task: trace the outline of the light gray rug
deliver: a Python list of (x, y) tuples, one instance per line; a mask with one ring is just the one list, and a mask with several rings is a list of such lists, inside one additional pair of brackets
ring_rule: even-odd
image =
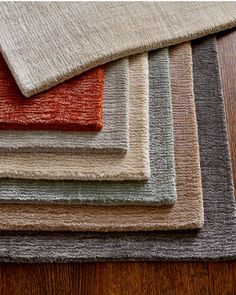
[(105, 65), (105, 83), (103, 105), (103, 129), (99, 132), (72, 132), (42, 131), (4, 131), (0, 130), (0, 152), (54, 152), (64, 152), (103, 153), (123, 153), (127, 151), (128, 147), (128, 106), (129, 84), (129, 64), (128, 57)]
[(193, 52), (194, 70), (194, 79), (201, 159), (202, 178), (205, 212), (205, 223), (203, 228), (197, 231), (138, 233), (109, 233), (105, 234), (97, 233), (47, 233), (1, 233), (0, 246), (0, 253), (1, 261), (34, 262), (64, 262), (114, 260), (152, 260), (228, 260), (236, 258), (236, 225), (235, 200), (233, 195), (230, 164), (229, 157), (223, 100), (221, 90), (215, 38), (194, 42)]
[(236, 25), (236, 2), (160, 2), (75, 2), (71, 3), (61, 2), (1, 2), (0, 7), (0, 49), (20, 88), (25, 96), (29, 96), (47, 89), (55, 85), (98, 65), (126, 56), (179, 43), (232, 27)]
[[(63, 203), (120, 204), (145, 204), (149, 205), (154, 204), (173, 204), (176, 199), (175, 181), (174, 158), (172, 112), (170, 89), (170, 83), (168, 57), (168, 49), (164, 49), (150, 55), (150, 103), (149, 107), (150, 119), (150, 151), (151, 179), (146, 182), (97, 182), (39, 181), (4, 179), (0, 179), (0, 198), (1, 202), (29, 202), (34, 203), (51, 202)], [(141, 81), (137, 77), (132, 79), (135, 83), (138, 81), (144, 86), (146, 78)], [(144, 95), (148, 94), (145, 87)], [(187, 130), (187, 128), (182, 128), (181, 131)], [(141, 70), (137, 70), (137, 74)]]

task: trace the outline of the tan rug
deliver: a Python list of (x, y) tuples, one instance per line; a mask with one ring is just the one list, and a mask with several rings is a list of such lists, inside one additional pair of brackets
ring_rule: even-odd
[(7, 178), (42, 179), (65, 180), (113, 180), (117, 181), (128, 180), (147, 180), (150, 176), (149, 149), (149, 133), (148, 84), (148, 55), (145, 53), (130, 58), (130, 88), (129, 111), (129, 148), (126, 154), (84, 154), (62, 153), (58, 154), (54, 153), (0, 153), (0, 177)]
[(66, 205), (0, 205), (0, 230), (61, 230), (84, 231), (123, 231), (158, 230), (200, 228), (203, 224), (203, 204), (201, 186), (199, 150), (198, 143), (194, 98), (193, 91), (191, 43), (186, 43), (170, 48), (170, 64), (172, 96), (174, 127), (176, 175), (177, 187), (177, 200), (175, 205), (163, 207), (137, 206), (74, 206)]

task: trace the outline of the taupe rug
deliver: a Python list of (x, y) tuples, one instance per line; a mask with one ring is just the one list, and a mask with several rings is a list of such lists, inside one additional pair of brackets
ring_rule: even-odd
[[(194, 84), (199, 135), (202, 179), (204, 201), (205, 223), (202, 229), (198, 231), (160, 232), (146, 233), (142, 232), (130, 233), (61, 233), (1, 232), (0, 247), (0, 253), (1, 261), (34, 262), (64, 262), (114, 260), (192, 260), (227, 260), (236, 258), (236, 225), (235, 200), (233, 195), (230, 164), (229, 158), (223, 101), (220, 81), (215, 38), (194, 42), (193, 54), (194, 70)], [(214, 152), (211, 151), (214, 146)]]
[(58, 154), (36, 153), (0, 153), (0, 177), (33, 179), (74, 180), (114, 180), (118, 181), (129, 180), (147, 180), (150, 176), (149, 151), (149, 135), (148, 84), (148, 58), (146, 53), (130, 58), (130, 68), (129, 75), (130, 81), (129, 96), (129, 148), (126, 154), (85, 154), (63, 153)]
[(106, 64), (105, 67), (105, 79), (103, 105), (103, 129), (99, 132), (77, 132), (35, 131), (0, 131), (0, 152), (54, 152), (70, 152), (74, 153), (78, 152), (89, 153), (125, 153), (128, 149), (128, 116), (129, 68), (129, 62), (127, 58)]
[[(3, 202), (13, 202), (50, 203), (54, 202), (61, 203), (106, 204), (145, 204), (149, 205), (172, 204), (176, 201), (173, 134), (169, 69), (168, 54), (168, 48), (158, 52), (152, 53), (149, 60), (150, 72), (150, 96), (151, 104), (149, 105), (150, 113), (150, 149), (151, 179), (146, 182), (103, 182), (47, 181), (38, 181), (6, 179), (0, 179), (0, 200)], [(178, 133), (188, 134), (189, 125), (182, 125)], [(146, 86), (145, 82), (147, 77), (146, 75), (144, 80), (140, 81), (141, 89)], [(192, 82), (190, 78), (187, 85), (192, 92)], [(137, 84), (140, 70), (136, 69), (138, 74), (134, 80)], [(148, 97), (148, 89), (144, 88), (143, 94)], [(192, 145), (193, 152), (195, 149), (195, 141), (193, 141)], [(193, 95), (190, 98), (193, 103)], [(193, 104), (189, 104), (191, 110)], [(194, 132), (196, 127), (192, 127)], [(147, 65), (145, 61), (145, 70)], [(139, 63), (134, 66), (138, 67)], [(148, 125), (145, 125), (146, 130)]]
[(179, 43), (236, 26), (236, 3), (232, 2), (130, 2), (76, 2), (72, 3), (58, 2), (42, 2), (36, 3), (30, 2), (12, 3), (2, 2), (0, 6), (0, 48), (23, 94), (29, 96), (47, 89), (55, 85), (98, 65), (126, 56)]
[[(200, 228), (203, 224), (203, 206), (199, 162), (199, 152), (197, 140), (197, 136), (195, 108), (193, 95), (192, 72), (192, 62), (191, 45), (188, 43), (177, 46), (170, 49), (170, 62), (174, 127), (177, 198), (177, 202), (172, 206), (168, 206), (159, 208), (155, 207), (133, 206), (93, 206), (37, 205), (0, 205), (0, 230), (45, 230), (98, 231), (124, 231), (171, 230), (195, 228)], [(159, 103), (155, 100), (163, 99), (161, 89), (165, 84), (164, 77), (168, 82), (169, 76), (163, 77), (163, 74), (158, 66), (163, 61), (162, 57), (168, 49), (150, 53), (149, 57), (150, 73), (150, 101), (151, 107)], [(187, 111), (183, 115), (183, 109)], [(183, 132), (184, 128), (188, 130)]]

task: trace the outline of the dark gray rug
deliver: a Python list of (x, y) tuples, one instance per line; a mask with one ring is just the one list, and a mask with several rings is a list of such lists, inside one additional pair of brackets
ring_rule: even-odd
[(193, 42), (194, 82), (199, 135), (202, 178), (205, 212), (205, 223), (202, 229), (198, 231), (133, 233), (109, 233), (105, 234), (97, 233), (44, 233), (40, 234), (36, 233), (1, 233), (0, 246), (0, 253), (1, 261), (34, 262), (54, 261), (59, 262), (73, 261), (128, 260), (222, 260), (236, 259), (236, 226), (235, 203), (232, 187), (231, 175), (223, 100), (220, 81), (215, 37), (207, 38)]

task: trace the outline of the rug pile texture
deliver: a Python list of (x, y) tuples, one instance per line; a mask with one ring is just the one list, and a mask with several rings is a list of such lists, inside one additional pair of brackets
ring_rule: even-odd
[(38, 93), (98, 65), (126, 56), (183, 42), (236, 26), (236, 4), (232, 2), (208, 2), (204, 3), (194, 2), (187, 3), (179, 2), (149, 2), (125, 3), (102, 2), (96, 3), (90, 2), (64, 3), (47, 2), (43, 3), (1, 3), (0, 33), (1, 45), (1, 50), (23, 94), (29, 96)]
[(0, 129), (10, 129), (15, 130), (19, 129), (26, 130), (65, 130), (69, 131), (76, 130), (85, 130), (98, 131), (102, 129), (102, 100), (104, 85), (104, 66), (92, 70), (63, 84), (61, 84), (41, 94), (37, 95), (32, 99), (25, 99), (18, 88), (7, 66), (1, 56), (0, 61)]
[(233, 189), (224, 104), (224, 96), (231, 96), (234, 88), (227, 65), (236, 58), (227, 54), (232, 51), (227, 43), (219, 55), (218, 50), (217, 32), (236, 26), (236, 4), (231, 2), (15, 2), (5, 2), (0, 4), (0, 262), (81, 262), (85, 261), (230, 260), (236, 259), (236, 207)]

